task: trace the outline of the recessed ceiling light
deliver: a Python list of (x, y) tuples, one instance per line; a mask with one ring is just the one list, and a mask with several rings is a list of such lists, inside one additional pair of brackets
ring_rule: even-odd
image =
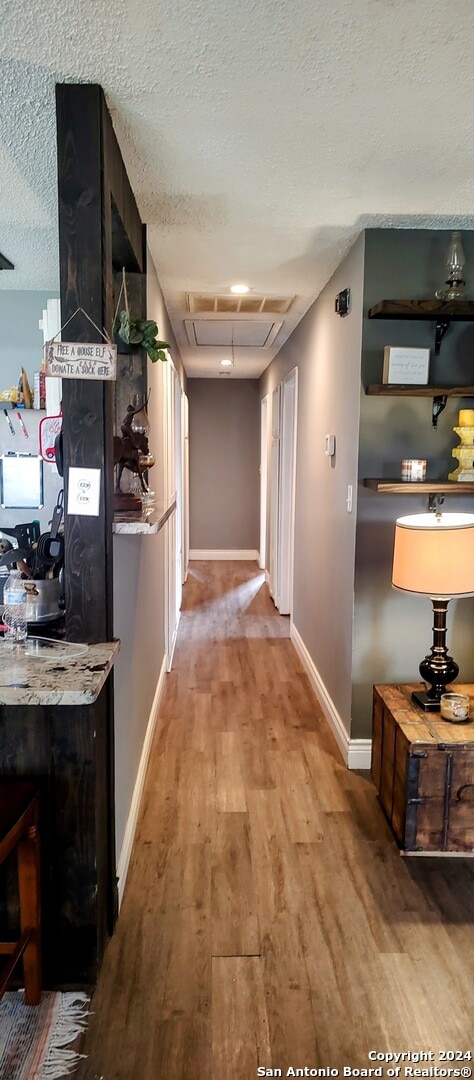
[(240, 294), (242, 295), (248, 293), (250, 290), (249, 286), (242, 284), (235, 284), (230, 287), (230, 291), (235, 294)]
[(228, 367), (233, 366), (233, 363), (232, 359), (224, 359), (220, 361), (220, 366), (224, 367)]

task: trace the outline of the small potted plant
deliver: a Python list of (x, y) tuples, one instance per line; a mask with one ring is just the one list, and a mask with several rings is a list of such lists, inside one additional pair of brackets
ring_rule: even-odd
[[(152, 362), (168, 360), (165, 350), (170, 347), (167, 342), (158, 339), (158, 327), (156, 321), (139, 318), (131, 316), (126, 286), (125, 271), (123, 271), (123, 280), (113, 325), (113, 333), (119, 337), (125, 344), (144, 348)], [(122, 291), (124, 296), (125, 308), (118, 312)]]

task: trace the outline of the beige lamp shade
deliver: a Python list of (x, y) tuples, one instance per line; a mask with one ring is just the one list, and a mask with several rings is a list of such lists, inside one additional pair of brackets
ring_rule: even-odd
[(428, 513), (399, 518), (396, 522), (392, 574), (392, 586), (406, 591), (444, 599), (474, 594), (474, 514), (442, 514)]

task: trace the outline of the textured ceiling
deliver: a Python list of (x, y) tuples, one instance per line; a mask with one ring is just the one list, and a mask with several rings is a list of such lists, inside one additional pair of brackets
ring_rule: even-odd
[(51, 289), (58, 288), (54, 84), (66, 81), (98, 82), (103, 86), (143, 221), (188, 374), (215, 375), (222, 349), (190, 347), (184, 328), (186, 292), (226, 292), (232, 282), (246, 280), (258, 294), (296, 297), (271, 350), (236, 350), (233, 377), (259, 375), (324, 285), (357, 234), (366, 226), (472, 227), (474, 171), (473, 87), (474, 19), (473, 0), (333, 0), (299, 0), (298, 4), (271, 0), (240, 0), (127, 0), (0, 0), (0, 178), (0, 251), (15, 263), (15, 271), (0, 271), (0, 288)]

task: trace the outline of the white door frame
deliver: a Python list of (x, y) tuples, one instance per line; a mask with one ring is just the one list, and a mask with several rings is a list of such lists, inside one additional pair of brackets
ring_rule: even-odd
[[(170, 357), (164, 367), (165, 437), (165, 501), (167, 509), (174, 500), (182, 500), (181, 467), (181, 448), (176, 441), (181, 438), (180, 433), (181, 402), (179, 400), (179, 418), (177, 400), (180, 396), (181, 386), (173, 363)], [(171, 670), (180, 616), (181, 574), (181, 565), (178, 569), (179, 552), (181, 547), (181, 537), (178, 522), (182, 509), (178, 512), (174, 509), (164, 526), (165, 566), (165, 635), (166, 671)]]
[(279, 608), (279, 512), (280, 490), (280, 405), (281, 397), (280, 384), (272, 392), (272, 403), (271, 426), (272, 435), (269, 480), (270, 478), (270, 542), (269, 565), (269, 590), (276, 607)]
[(260, 538), (259, 565), (261, 569), (266, 569), (267, 521), (267, 500), (268, 478), (268, 394), (261, 401), (261, 422), (260, 445)]
[(176, 592), (176, 625), (178, 625), (182, 601), (182, 569), (183, 555), (182, 548), (183, 526), (183, 449), (182, 426), (183, 413), (182, 404), (182, 388), (175, 368), (172, 374), (174, 385), (174, 431), (175, 453), (175, 477), (176, 499), (176, 534), (175, 538), (176, 578), (175, 584)]
[(181, 580), (183, 585), (187, 579), (189, 559), (189, 405), (187, 395), (182, 391), (182, 456), (183, 474), (182, 491), (183, 497), (182, 504), (182, 538), (181, 540), (182, 556)]
[(296, 462), (298, 369), (294, 368), (285, 378), (281, 385), (280, 474), (279, 521), (278, 537), (279, 593), (278, 607), (281, 614), (291, 614), (293, 607), (294, 539)]

